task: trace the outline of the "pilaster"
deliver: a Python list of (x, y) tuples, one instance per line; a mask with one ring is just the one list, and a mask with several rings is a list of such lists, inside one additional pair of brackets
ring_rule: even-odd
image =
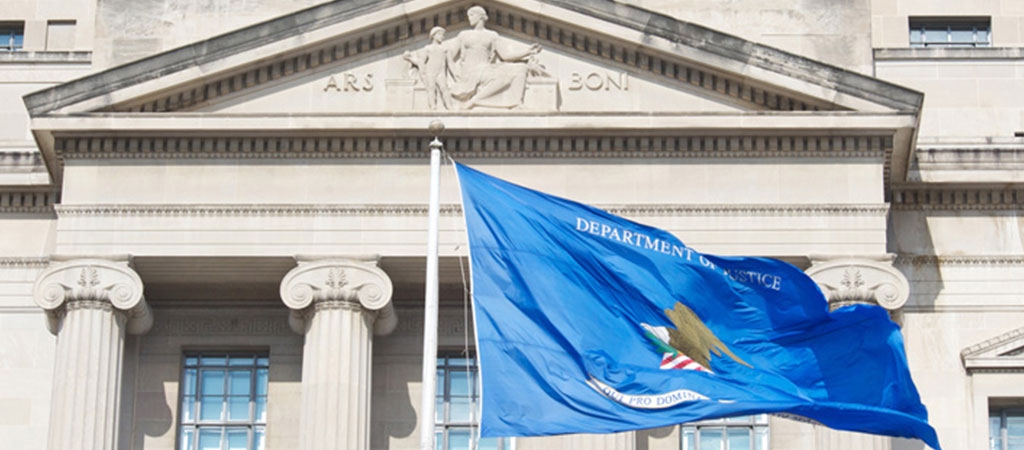
[(147, 332), (153, 324), (151, 312), (144, 299), (141, 279), (129, 266), (130, 258), (126, 256), (106, 258), (75, 258), (53, 257), (51, 267), (41, 274), (34, 285), (33, 296), (37, 304), (46, 311), (48, 330), (57, 335), (56, 364), (54, 374), (48, 446), (52, 450), (114, 450), (117, 443), (124, 341), (125, 333), (140, 334)]
[(375, 259), (299, 258), (298, 266), (285, 276), (281, 285), (281, 298), (291, 310), (290, 324), (295, 332), (305, 335), (302, 375), (302, 409), (300, 419), (300, 450), (365, 450), (369, 448), (371, 378), (373, 334), (386, 335), (397, 326), (397, 318), (391, 305), (393, 288), (390, 279), (377, 265)]

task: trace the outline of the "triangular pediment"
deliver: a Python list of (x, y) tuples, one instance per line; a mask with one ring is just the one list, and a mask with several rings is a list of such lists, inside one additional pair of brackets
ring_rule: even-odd
[(988, 371), (1003, 372), (1024, 372), (1024, 328), (1018, 328), (975, 345), (968, 347), (961, 352), (961, 358), (966, 369), (970, 372)]
[[(897, 86), (691, 24), (610, 1), (578, 3), (558, 0), (450, 2), (415, 0), (403, 2), (344, 1), (327, 4), (127, 64), (25, 97), (32, 116), (63, 113), (160, 112), (335, 114), (430, 112), (425, 75), (433, 70), (410, 63), (430, 51), (430, 31), (439, 25), (448, 31), (441, 45), (457, 58), (444, 76), (454, 91), (458, 87), (462, 97), (452, 101), (448, 111), (470, 112), (515, 109), (549, 113), (604, 112), (669, 112), (818, 111), (915, 112), (920, 107), (921, 95)], [(467, 63), (466, 53), (479, 51), (462, 36), (472, 29), (467, 12), (477, 3), (488, 12), (485, 27), (496, 35), (493, 46), (517, 57), (534, 44), (543, 50), (530, 58), (509, 57), (509, 62)], [(474, 98), (473, 89), (490, 90), (492, 84), (499, 94)]]
[[(611, 0), (576, 2), (565, 0), (392, 0), (352, 0), (328, 3), (99, 72), (25, 96), (33, 132), (53, 181), (59, 184), (61, 160), (69, 155), (124, 157), (162, 153), (232, 155), (315, 151), (327, 155), (392, 155), (412, 145), (403, 140), (424, 134), (425, 124), (441, 116), (455, 147), (532, 156), (556, 154), (619, 156), (864, 155), (885, 157), (886, 172), (891, 180), (903, 181), (924, 95), (887, 82)], [(445, 76), (451, 91), (448, 108), (430, 108), (424, 56), (436, 26), (447, 30), (443, 43), (454, 58)], [(472, 33), (500, 58), (466, 56), (475, 51)], [(468, 18), (475, 6), (487, 12), (482, 30)], [(507, 151), (510, 141), (544, 135), (545, 142), (523, 141)], [(630, 136), (644, 138), (628, 146), (620, 140)], [(482, 136), (498, 136), (491, 142), (475, 142)]]
[[(641, 69), (557, 46), (546, 46), (529, 61), (487, 64), (481, 74), (474, 76), (473, 69), (459, 59), (434, 66), (441, 74), (428, 74), (432, 57), (460, 57), (459, 36), (471, 29), (462, 24), (446, 29), (448, 38), (439, 43), (420, 37), (378, 50), (361, 58), (349, 58), (292, 76), (262, 88), (256, 87), (205, 101), (181, 110), (234, 114), (308, 114), (405, 112), (410, 113), (429, 111), (470, 113), (514, 110), (522, 112), (557, 113), (701, 112), (732, 113), (764, 108), (750, 100), (695, 84), (666, 79)], [(533, 45), (519, 36), (498, 34), (494, 44), (508, 52), (524, 52)], [(493, 84), (498, 92), (478, 99), (479, 105), (472, 104), (472, 98)], [(139, 109), (145, 102), (133, 105)]]

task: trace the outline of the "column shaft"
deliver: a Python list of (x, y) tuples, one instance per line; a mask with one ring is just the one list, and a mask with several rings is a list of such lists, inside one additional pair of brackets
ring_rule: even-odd
[(126, 318), (122, 312), (114, 310), (109, 302), (84, 300), (69, 302), (57, 340), (56, 362), (49, 433), (49, 450), (115, 450), (120, 400), (120, 381)]
[(872, 435), (860, 433), (848, 432), (830, 429), (823, 426), (816, 426), (816, 448), (822, 450), (891, 450), (891, 446), (892, 438), (885, 436)]
[(292, 310), (289, 322), (295, 332), (305, 335), (303, 355), (301, 429), (299, 444), (300, 450), (369, 450), (372, 350), (372, 333), (386, 334), (394, 328), (397, 320), (390, 302), (393, 288), (387, 275), (377, 267), (376, 260), (363, 261), (340, 258), (297, 258), (298, 266), (284, 276), (281, 286), (281, 300)]
[(143, 286), (140, 278), (129, 266), (130, 258), (124, 255), (106, 258), (72, 258), (53, 256), (52, 266), (40, 275), (33, 288), (33, 299), (47, 313), (47, 327), (57, 336), (55, 369), (53, 379), (48, 445), (49, 450), (112, 450), (118, 447), (117, 443), (124, 342), (125, 334), (141, 334), (147, 332), (153, 323), (151, 312), (143, 297)]
[(634, 450), (636, 447), (636, 439), (635, 432), (622, 432), (613, 434), (580, 434), (567, 436), (569, 443), (567, 450)]
[(342, 301), (317, 302), (309, 319), (303, 353), (302, 405), (300, 448), (304, 450), (365, 450), (369, 448), (372, 334), (373, 314), (363, 311), (359, 304)]

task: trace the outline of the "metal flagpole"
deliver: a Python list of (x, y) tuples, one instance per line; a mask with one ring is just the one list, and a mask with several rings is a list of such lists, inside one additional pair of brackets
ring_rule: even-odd
[(440, 120), (435, 120), (430, 123), (429, 130), (435, 135), (430, 145), (430, 178), (428, 216), (428, 227), (424, 321), (421, 410), (420, 421), (420, 450), (434, 450), (435, 440), (434, 436), (436, 379), (438, 301), (438, 239), (440, 172), (440, 161), (443, 145), (438, 137), (445, 127)]

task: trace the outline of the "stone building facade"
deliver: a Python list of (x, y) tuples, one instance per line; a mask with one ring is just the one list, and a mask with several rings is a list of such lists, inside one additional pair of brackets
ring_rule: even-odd
[[(795, 263), (820, 283), (835, 308), (848, 303), (879, 303), (902, 327), (911, 369), (944, 448), (1010, 450), (1024, 427), (1024, 175), (1024, 5), (1012, 0), (856, 0), (845, 2), (590, 0), (225, 1), (15, 0), (0, 10), (0, 367), (0, 443), (15, 449), (122, 449), (229, 448), (418, 449), (430, 121), (443, 120), (448, 155), (505, 179), (596, 206), (668, 230), (703, 252), (771, 256)], [(758, 417), (601, 436), (586, 435), (485, 441), (480, 448), (662, 450), (720, 448), (921, 450), (920, 442), (839, 432), (781, 417)], [(440, 363), (438, 437), (453, 449), (472, 437), (472, 331), (464, 293), (466, 247), (454, 176), (447, 169), (442, 183)]]

